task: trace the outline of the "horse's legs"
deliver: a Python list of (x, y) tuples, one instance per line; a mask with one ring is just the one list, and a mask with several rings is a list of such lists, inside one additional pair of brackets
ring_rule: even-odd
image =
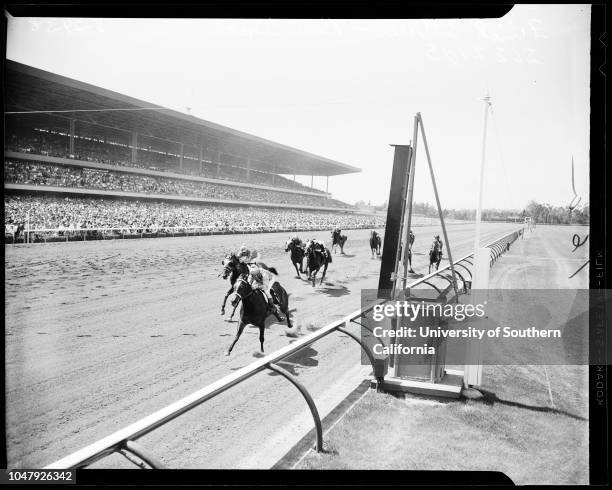
[(264, 350), (264, 337), (265, 327), (266, 326), (262, 325), (260, 326), (259, 327), (260, 333), (259, 338), (261, 347), (261, 351), (263, 354)]
[(311, 276), (310, 278), (312, 282), (312, 286), (314, 287), (315, 285), (316, 275), (319, 269), (315, 269), (317, 270), (311, 271)]
[(287, 292), (282, 290), (274, 294), (278, 297), (277, 298), (279, 303), (279, 308), (286, 318), (288, 328), (293, 328), (290, 320), (289, 305), (288, 297)]
[(225, 356), (229, 356), (231, 352), (242, 333), (246, 325), (243, 321), (242, 319), (241, 319), (238, 326), (236, 335), (228, 350)]
[(320, 284), (321, 285), (325, 277), (326, 272), (328, 265), (327, 261), (324, 266), (324, 268), (321, 279)]
[(292, 324), (290, 318), (289, 308), (288, 305), (288, 300), (287, 303), (281, 311), (285, 314), (286, 319), (288, 328), (292, 328)]
[(236, 310), (239, 304), (241, 304), (241, 301), (237, 302), (235, 306), (233, 308), (232, 312), (230, 316), (230, 320), (232, 320)]
[(225, 315), (225, 308), (226, 302), (229, 296), (232, 292), (234, 288), (233, 289), (233, 284), (232, 284), (226, 293), (222, 303), (221, 311), (221, 315)]
[(298, 270), (298, 267), (296, 262), (293, 262), (293, 264), (296, 270), (297, 276), (298, 278), (302, 277), (300, 275), (300, 270)]

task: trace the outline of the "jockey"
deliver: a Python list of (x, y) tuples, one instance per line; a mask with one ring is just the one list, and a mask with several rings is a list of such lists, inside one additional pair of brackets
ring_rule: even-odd
[(316, 253), (316, 251), (321, 252), (323, 256), (327, 258), (327, 249), (323, 240), (318, 240), (313, 238), (310, 242), (310, 246)]
[(260, 268), (256, 266), (250, 268), (248, 281), (253, 290), (258, 290), (262, 292), (268, 303), (269, 308), (278, 319), (282, 321), (279, 308), (274, 302), (270, 292), (270, 284), (268, 276), (263, 274)]
[(251, 252), (246, 246), (243, 242), (240, 248), (237, 254), (236, 254), (240, 262), (245, 263), (247, 263), (251, 261), (258, 256), (257, 252), (255, 251)]
[(442, 253), (443, 244), (442, 242), (439, 235), (436, 235), (432, 244), (431, 250), (429, 251), (433, 251), (435, 248), (439, 249), (441, 255)]

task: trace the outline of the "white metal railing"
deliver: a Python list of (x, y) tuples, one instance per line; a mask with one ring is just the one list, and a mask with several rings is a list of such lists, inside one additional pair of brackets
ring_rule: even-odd
[[(142, 227), (123, 227), (63, 228), (27, 228), (21, 230), (21, 236), (17, 239), (19, 243), (53, 242), (62, 241), (120, 239), (127, 237), (134, 238), (144, 238), (183, 235), (191, 236), (260, 233), (287, 232), (325, 231), (331, 229), (333, 225), (303, 225), (290, 227), (286, 226), (266, 226), (252, 227), (216, 228), (201, 226), (181, 226), (150, 228)], [(350, 230), (376, 228), (384, 228), (384, 223), (371, 222), (359, 225), (343, 226), (345, 230)], [(430, 219), (424, 219), (411, 224), (416, 227), (438, 224)], [(5, 243), (17, 243), (13, 233), (5, 229)], [(447, 224), (451, 225), (471, 224), (472, 222), (455, 221)], [(7, 236), (11, 241), (7, 242)]]
[[(331, 323), (312, 333), (242, 368), (126, 427), (72, 454), (46, 466), (44, 469), (64, 469), (84, 467), (97, 461), (115, 452), (120, 452), (131, 460), (128, 454), (134, 454), (153, 468), (163, 468), (162, 464), (146, 450), (134, 441), (199, 405), (264, 370), (269, 369), (282, 375), (298, 387), (307, 401), (314, 419), (317, 436), (317, 449), (322, 450), (322, 437), (321, 422), (312, 398), (295, 377), (275, 364), (280, 361), (322, 338), (336, 331), (346, 334), (361, 344), (371, 363), (379, 386), (382, 379), (380, 366), (370, 350), (355, 334), (347, 331), (351, 323), (372, 310), (375, 306), (390, 301), (386, 299), (377, 299), (367, 306)], [(523, 231), (519, 230), (503, 236), (485, 246), (492, 249), (492, 264)], [(451, 267), (448, 265), (411, 283), (406, 287), (413, 288), (421, 283), (433, 286), (429, 281), (436, 276), (444, 277), (442, 273)], [(459, 265), (473, 257), (473, 252), (456, 261), (453, 265)]]
[[(285, 232), (326, 231), (332, 228), (332, 226), (306, 226), (291, 227), (273, 226), (221, 228), (200, 227), (196, 226), (186, 227), (163, 227), (157, 228), (133, 227), (59, 228), (26, 228), (21, 231), (22, 237), (16, 240), (22, 243), (29, 243), (53, 241), (62, 241), (116, 239), (121, 239), (126, 237), (137, 238), (174, 236), (178, 235), (185, 236), (239, 234)], [(345, 226), (347, 230), (355, 229), (380, 228), (385, 226), (377, 223), (366, 223), (368, 224)], [(5, 243), (7, 236), (16, 243), (13, 234), (5, 229)]]

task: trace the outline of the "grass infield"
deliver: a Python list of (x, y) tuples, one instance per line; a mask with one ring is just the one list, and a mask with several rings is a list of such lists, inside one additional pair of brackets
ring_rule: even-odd
[(502, 471), (517, 484), (588, 484), (588, 394), (586, 390), (588, 369), (584, 366), (483, 366), (482, 398), (453, 400), (383, 394), (370, 390), (332, 427), (324, 427), (325, 453), (309, 451), (296, 465), (295, 469), (382, 469), (405, 470), (479, 470)]

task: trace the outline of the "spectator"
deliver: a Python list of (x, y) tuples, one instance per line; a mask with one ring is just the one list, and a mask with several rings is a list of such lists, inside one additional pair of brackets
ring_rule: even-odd
[(347, 204), (327, 197), (283, 192), (256, 188), (225, 185), (199, 181), (181, 180), (163, 177), (80, 167), (74, 167), (55, 164), (24, 161), (5, 160), (4, 170), (6, 183), (12, 183), (49, 186), (70, 187), (105, 190), (192, 197), (209, 198), (238, 201), (250, 201), (326, 207), (349, 208)]
[(5, 195), (5, 224), (25, 222), (29, 216), (30, 228), (38, 229), (66, 230), (84, 228), (113, 228), (128, 229), (203, 228), (209, 231), (256, 231), (280, 229), (331, 229), (338, 226), (344, 229), (384, 226), (384, 216), (362, 215), (315, 211), (251, 207), (234, 207), (210, 205), (193, 205), (145, 200), (141, 201), (122, 199), (58, 197), (25, 195)]

